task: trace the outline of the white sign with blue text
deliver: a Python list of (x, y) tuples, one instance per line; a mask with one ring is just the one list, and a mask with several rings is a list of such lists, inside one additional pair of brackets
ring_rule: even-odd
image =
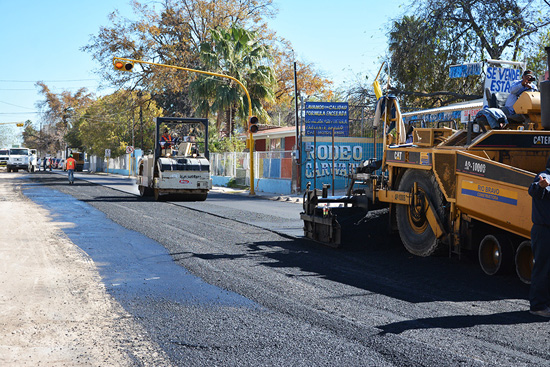
[[(517, 80), (521, 79), (522, 71), (521, 69), (503, 68), (492, 67), (488, 67), (485, 82), (485, 89), (489, 89), (492, 94), (499, 92), (510, 93), (510, 86)], [(484, 105), (488, 105), (485, 93), (484, 94)]]

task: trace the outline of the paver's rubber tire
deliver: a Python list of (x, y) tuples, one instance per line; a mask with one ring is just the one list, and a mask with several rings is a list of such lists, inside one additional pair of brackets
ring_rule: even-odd
[[(396, 205), (396, 215), (397, 225), (401, 239), (406, 249), (411, 253), (418, 256), (428, 256), (434, 253), (438, 249), (440, 242), (436, 237), (430, 226), (426, 216), (427, 206), (423, 205)], [(433, 174), (428, 171), (413, 169), (409, 169), (404, 174), (400, 182), (398, 191), (411, 192), (414, 184), (416, 181), (420, 193), (428, 196), (437, 214), (443, 223), (445, 219), (444, 197)]]
[(147, 197), (152, 196), (153, 192), (152, 192), (151, 188), (144, 186), (140, 185), (138, 186), (139, 190), (139, 193), (141, 197)]
[(483, 271), (488, 275), (507, 274), (514, 268), (514, 248), (508, 236), (499, 232), (498, 234), (489, 234), (484, 237), (480, 243), (478, 250), (478, 257), (479, 263)]
[(524, 240), (519, 246), (516, 251), (515, 259), (516, 271), (518, 276), (523, 283), (527, 284), (531, 284), (531, 276), (532, 270), (534, 263), (534, 259), (531, 246), (531, 242), (528, 240)]

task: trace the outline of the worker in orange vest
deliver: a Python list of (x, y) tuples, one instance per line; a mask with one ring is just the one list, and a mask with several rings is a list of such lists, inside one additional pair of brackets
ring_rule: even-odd
[(76, 166), (76, 162), (71, 153), (69, 156), (69, 157), (66, 162), (66, 166), (68, 173), (69, 184), (74, 184), (74, 171)]
[[(172, 137), (169, 133), (168, 129), (165, 129), (163, 133), (160, 138), (161, 154), (161, 155), (165, 155), (169, 148), (173, 145), (173, 141)], [(162, 154), (162, 149), (164, 149), (164, 154)]]

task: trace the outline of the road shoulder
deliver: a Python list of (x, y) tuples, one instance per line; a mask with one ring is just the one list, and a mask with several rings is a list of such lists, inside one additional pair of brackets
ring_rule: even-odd
[(95, 265), (90, 258), (69, 240), (58, 227), (71, 224), (53, 222), (47, 211), (34, 203), (22, 194), (20, 183), (10, 174), (4, 174), (1, 180), (0, 189), (0, 239), (0, 280), (0, 365), (7, 365), (109, 365), (128, 366), (137, 364), (154, 365), (170, 365), (157, 345), (149, 341), (146, 334), (127, 312), (106, 293)]

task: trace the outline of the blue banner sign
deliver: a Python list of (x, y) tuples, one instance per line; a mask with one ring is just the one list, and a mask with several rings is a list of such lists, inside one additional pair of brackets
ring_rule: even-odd
[(482, 67), (482, 63), (468, 63), (466, 64), (458, 65), (454, 65), (450, 67), (449, 72), (449, 78), (459, 78), (466, 77), (470, 75), (481, 75)]
[(334, 136), (349, 136), (348, 103), (346, 102), (306, 102), (305, 107), (305, 136), (313, 136), (315, 131), (316, 131), (317, 136), (331, 136), (334, 129)]
[[(455, 120), (461, 118), (461, 111), (450, 111), (448, 112), (440, 112), (431, 114), (427, 113), (410, 116), (404, 117), (404, 122), (407, 123), (413, 120), (422, 120), (426, 123), (431, 122), (436, 122), (448, 120)], [(417, 121), (416, 127), (429, 127), (427, 126), (421, 126)]]

